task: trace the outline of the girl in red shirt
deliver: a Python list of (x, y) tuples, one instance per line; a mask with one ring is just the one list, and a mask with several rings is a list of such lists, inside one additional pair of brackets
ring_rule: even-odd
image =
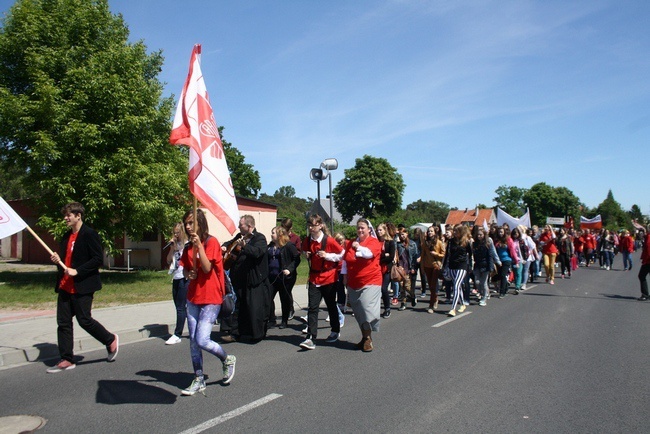
[(546, 273), (546, 282), (549, 282), (552, 286), (554, 283), (554, 273), (555, 261), (558, 251), (555, 241), (556, 236), (552, 226), (548, 225), (547, 224), (540, 238), (540, 245), (543, 254), (544, 266)]
[(180, 260), (185, 277), (189, 279), (189, 285), (187, 297), (187, 320), (189, 329), (191, 358), (195, 374), (195, 378), (189, 387), (182, 391), (182, 395), (192, 395), (198, 392), (204, 393), (206, 386), (203, 373), (202, 349), (216, 356), (221, 360), (223, 369), (223, 383), (228, 385), (234, 376), (236, 359), (234, 355), (227, 355), (224, 349), (216, 342), (210, 339), (211, 329), (218, 316), (225, 291), (225, 286), (222, 253), (220, 244), (216, 238), (209, 235), (207, 221), (204, 212), (198, 209), (196, 213), (197, 223), (195, 233), (193, 212), (189, 211), (184, 215), (183, 220), (190, 243), (185, 247)]

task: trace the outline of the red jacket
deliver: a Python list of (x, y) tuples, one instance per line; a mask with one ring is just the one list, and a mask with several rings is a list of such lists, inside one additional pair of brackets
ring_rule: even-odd
[(634, 240), (629, 236), (623, 236), (620, 238), (619, 245), (619, 251), (632, 253), (634, 250)]
[[(309, 281), (314, 284), (319, 286), (333, 284), (335, 283), (338, 277), (338, 273), (339, 263), (326, 260), (318, 256), (317, 252), (322, 250), (322, 238), (319, 240), (314, 240), (308, 235), (302, 242), (302, 251), (309, 254), (309, 262), (310, 266), (309, 277)], [(325, 242), (325, 252), (328, 253), (340, 254), (343, 250), (334, 237), (328, 236)], [(325, 237), (324, 233), (322, 236)]]
[(540, 244), (543, 244), (542, 250), (543, 254), (557, 254), (558, 252), (557, 246), (555, 244), (555, 237), (549, 232), (544, 232), (540, 237)]

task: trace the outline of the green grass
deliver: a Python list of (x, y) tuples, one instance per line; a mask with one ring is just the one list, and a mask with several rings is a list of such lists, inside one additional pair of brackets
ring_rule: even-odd
[[(103, 286), (102, 290), (95, 294), (94, 308), (162, 301), (171, 299), (171, 279), (166, 271), (141, 271), (129, 273), (109, 272), (102, 269), (101, 276)], [(54, 283), (57, 275), (52, 271), (1, 271), (0, 276), (0, 309), (31, 309), (46, 310), (55, 308), (57, 296), (54, 291)], [(298, 272), (298, 285), (304, 285), (307, 280), (308, 271), (307, 262), (302, 260)]]

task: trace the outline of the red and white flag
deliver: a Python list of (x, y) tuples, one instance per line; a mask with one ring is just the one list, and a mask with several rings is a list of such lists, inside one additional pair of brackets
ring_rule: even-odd
[(7, 203), (1, 196), (0, 198), (0, 239), (10, 236), (27, 228), (27, 224), (23, 220)]
[(186, 145), (190, 148), (189, 167), (188, 172), (190, 191), (203, 205), (215, 215), (231, 234), (236, 232), (239, 219), (239, 212), (231, 179), (217, 125), (209, 99), (200, 66), (201, 45), (197, 44), (193, 49), (190, 62), (189, 72), (180, 97), (170, 137), (170, 144), (175, 145)]
[(600, 214), (595, 217), (591, 219), (588, 219), (582, 216), (581, 215), (580, 222), (580, 226), (581, 230), (586, 229), (601, 229), (602, 227), (602, 223), (601, 216)]

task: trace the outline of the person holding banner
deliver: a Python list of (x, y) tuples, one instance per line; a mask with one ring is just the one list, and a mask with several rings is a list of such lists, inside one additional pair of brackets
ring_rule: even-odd
[[(204, 393), (206, 387), (203, 370), (203, 360), (202, 351), (206, 351), (218, 358), (222, 362), (223, 384), (229, 384), (234, 376), (236, 360), (235, 356), (227, 354), (223, 348), (210, 337), (213, 326), (218, 316), (226, 290), (221, 247), (217, 239), (209, 234), (207, 220), (203, 211), (198, 209), (187, 211), (183, 217), (186, 233), (190, 241), (184, 249), (180, 261), (184, 275), (189, 281), (187, 296), (187, 318), (190, 340), (190, 352), (195, 378), (189, 386), (182, 391), (182, 395), (190, 396), (198, 392)], [(196, 213), (196, 226), (193, 220)]]
[(94, 293), (102, 288), (99, 269), (103, 262), (103, 250), (98, 233), (83, 222), (85, 207), (80, 202), (71, 202), (64, 206), (61, 211), (65, 223), (69, 230), (64, 236), (60, 244), (60, 255), (55, 252), (50, 256), (53, 263), (66, 265), (59, 268), (54, 291), (58, 293), (57, 306), (57, 336), (59, 352), (61, 359), (55, 366), (47, 369), (47, 373), (57, 373), (75, 368), (73, 349), (73, 327), (72, 318), (76, 316), (78, 324), (94, 338), (107, 347), (107, 362), (113, 362), (116, 358), (119, 348), (119, 340), (118, 335), (110, 332), (101, 324), (92, 317), (91, 312)]

